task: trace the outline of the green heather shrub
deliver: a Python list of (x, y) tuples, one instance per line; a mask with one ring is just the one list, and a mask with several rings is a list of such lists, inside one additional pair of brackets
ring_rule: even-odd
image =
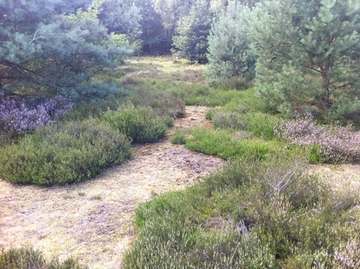
[[(219, 171), (209, 176), (183, 192), (168, 193), (158, 196), (151, 201), (140, 206), (136, 212), (135, 221), (138, 237), (132, 248), (125, 256), (125, 268), (282, 268), (311, 268), (316, 264), (321, 264), (323, 268), (356, 268), (359, 262), (358, 245), (360, 247), (359, 224), (360, 217), (355, 213), (359, 197), (356, 193), (351, 194), (352, 198), (348, 199), (345, 195), (334, 195), (327, 184), (317, 177), (307, 173), (306, 160), (297, 158), (293, 155), (288, 157), (280, 156), (269, 158), (264, 162), (249, 160), (230, 162)], [(346, 264), (355, 265), (346, 267)]]
[(26, 136), (16, 144), (9, 145), (2, 149), (0, 153), (0, 177), (14, 183), (34, 184), (43, 185), (63, 184), (79, 182), (93, 177), (98, 174), (106, 168), (115, 164), (118, 164), (131, 157), (130, 143), (125, 136), (107, 125), (93, 119), (89, 119), (82, 122), (70, 122), (48, 126), (40, 129), (32, 135)]
[(186, 144), (186, 136), (189, 134), (190, 130), (186, 130), (182, 129), (181, 130), (177, 130), (174, 135), (170, 138), (170, 141), (174, 144)]
[(4, 251), (3, 249), (0, 253), (0, 268), (7, 269), (79, 269), (87, 267), (80, 266), (74, 259), (70, 258), (62, 262), (58, 261), (59, 260), (54, 259), (49, 262), (46, 261), (41, 252), (35, 250), (30, 248), (20, 248), (16, 249), (11, 249)]
[(239, 121), (243, 123), (246, 127), (244, 128), (254, 134), (255, 136), (263, 138), (265, 140), (272, 140), (275, 136), (274, 132), (274, 128), (280, 124), (281, 120), (277, 116), (269, 114), (265, 114), (260, 112), (256, 112), (252, 113), (242, 114), (239, 117)]
[(281, 150), (279, 150), (279, 146), (282, 146), (271, 141), (265, 141), (261, 139), (245, 139), (241, 141), (241, 147), (240, 158), (246, 158), (256, 160), (265, 160), (267, 157), (281, 152)]
[(214, 110), (208, 114), (210, 118), (210, 115), (213, 122), (213, 125), (215, 129), (219, 128), (220, 129), (232, 129), (236, 130), (245, 129), (246, 125), (246, 121), (241, 121), (240, 116), (239, 118), (239, 113), (233, 112), (223, 111), (221, 110), (215, 111)]
[(218, 108), (212, 108), (208, 109), (205, 115), (205, 118), (208, 120), (212, 120), (215, 113), (219, 110), (221, 109)]
[(190, 207), (185, 202), (183, 193), (177, 192), (169, 192), (153, 199), (151, 203), (147, 203), (142, 205), (136, 209), (135, 223), (138, 228), (139, 235), (143, 241), (134, 243), (132, 253), (127, 253), (125, 260), (125, 264), (123, 268), (182, 268), (183, 253), (188, 251), (194, 245), (196, 237), (196, 227), (188, 229), (191, 224), (190, 216), (192, 215)]
[(161, 138), (165, 137), (166, 132), (167, 128), (164, 120), (159, 117), (150, 107), (141, 107), (135, 108), (132, 104), (128, 104), (120, 107), (118, 110), (114, 111), (109, 110), (102, 116), (102, 121), (109, 123), (112, 127), (118, 130), (125, 135), (134, 142), (143, 143), (149, 142), (153, 142)]

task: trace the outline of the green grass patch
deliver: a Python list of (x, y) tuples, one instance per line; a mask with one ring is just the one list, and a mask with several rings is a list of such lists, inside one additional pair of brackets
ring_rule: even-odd
[(193, 85), (187, 89), (185, 87), (181, 88), (174, 94), (178, 95), (184, 100), (185, 104), (190, 105), (218, 106), (223, 106), (230, 102), (231, 100), (239, 98), (242, 92), (235, 90), (222, 90), (216, 89), (212, 87), (203, 85)]
[(225, 130), (216, 130), (201, 128), (197, 128), (192, 131), (190, 137), (186, 140), (186, 144), (187, 148), (193, 151), (204, 153), (210, 155), (215, 155), (225, 159), (239, 155), (241, 152), (241, 146), (240, 142), (236, 142), (233, 136), (232, 132)]
[(170, 141), (174, 144), (186, 144), (186, 140), (187, 136), (191, 133), (191, 130), (189, 129), (180, 129), (175, 132), (174, 135), (171, 136)]
[(93, 177), (108, 167), (122, 162), (131, 157), (130, 143), (125, 136), (109, 126), (92, 119), (81, 122), (70, 122), (62, 124), (56, 124), (39, 129), (32, 135), (29, 135), (20, 140), (17, 144), (8, 145), (0, 151), (0, 177), (13, 183), (31, 184), (44, 185), (63, 184), (79, 182)]
[(279, 144), (274, 141), (265, 141), (265, 140), (256, 138), (252, 139), (243, 139), (241, 135), (237, 138), (237, 134), (230, 130), (198, 128), (193, 130), (188, 138), (185, 138), (187, 148), (194, 151), (204, 153), (210, 155), (215, 155), (225, 159), (244, 158), (242, 157), (257, 159), (265, 159), (270, 154), (278, 153), (278, 148)]
[(0, 268), (7, 269), (69, 269), (78, 269), (87, 268), (82, 266), (75, 260), (71, 258), (65, 260), (61, 262), (57, 259), (53, 259), (47, 262), (42, 253), (38, 251), (31, 248), (13, 248), (5, 251), (3, 249), (0, 253)]

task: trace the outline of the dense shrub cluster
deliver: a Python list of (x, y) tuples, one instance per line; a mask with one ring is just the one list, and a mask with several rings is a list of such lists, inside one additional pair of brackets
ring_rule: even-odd
[(125, 135), (134, 142), (144, 143), (147, 142), (152, 142), (158, 139), (165, 137), (167, 127), (162, 118), (159, 117), (151, 108), (147, 107), (141, 107), (135, 108), (132, 104), (128, 104), (120, 107), (115, 111), (108, 111), (103, 115), (102, 120), (110, 124), (114, 128), (118, 130)]
[(19, 135), (33, 132), (38, 127), (44, 126), (51, 121), (57, 120), (63, 116), (67, 111), (73, 107), (73, 103), (68, 98), (61, 96), (57, 96), (32, 106), (26, 104), (24, 100), (18, 100), (7, 98), (3, 99), (0, 103), (0, 126), (4, 133), (8, 134)]
[(120, 163), (131, 157), (130, 143), (125, 136), (120, 133), (109, 126), (94, 120), (90, 119), (82, 122), (69, 122), (65, 124), (55, 124), (38, 129), (34, 134), (26, 136), (17, 143), (5, 146), (0, 153), (0, 177), (14, 183), (31, 183), (41, 185), (63, 184), (79, 182), (93, 177), (109, 166)]
[(360, 159), (360, 133), (355, 131), (350, 123), (348, 126), (326, 125), (317, 124), (312, 115), (308, 114), (305, 116), (296, 118), (296, 120), (283, 124), (280, 128), (275, 129), (275, 134), (289, 140), (293, 143), (301, 145), (310, 146), (311, 148), (312, 160), (316, 161), (317, 160), (326, 163), (349, 163), (358, 162)]
[(352, 222), (358, 218), (355, 211), (358, 195), (350, 203), (347, 198), (334, 195), (326, 184), (316, 177), (306, 174), (306, 162), (292, 157), (286, 158), (274, 158), (265, 162), (253, 161), (231, 162), (220, 171), (210, 176), (182, 193), (176, 192), (155, 197), (152, 201), (141, 206), (137, 209), (135, 221), (139, 235), (137, 240), (125, 258), (125, 268), (244, 268), (315, 268), (355, 268), (359, 261), (359, 255), (355, 249), (360, 243), (358, 236), (352, 236), (360, 231)]
[(6, 251), (2, 250), (0, 254), (0, 268), (7, 269), (68, 269), (84, 269), (87, 267), (80, 266), (78, 262), (71, 258), (68, 259), (62, 262), (54, 259), (49, 262), (46, 261), (41, 252), (35, 250), (30, 248), (20, 248), (18, 249), (10, 249)]

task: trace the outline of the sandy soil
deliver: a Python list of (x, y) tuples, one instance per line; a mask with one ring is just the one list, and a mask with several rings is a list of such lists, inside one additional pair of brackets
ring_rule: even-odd
[[(222, 165), (223, 161), (219, 158), (191, 152), (181, 145), (173, 145), (165, 139), (157, 143), (134, 147), (135, 155), (134, 159), (122, 165), (111, 168), (93, 180), (79, 184), (60, 187), (45, 188), (34, 186), (17, 186), (0, 179), (0, 248), (6, 248), (24, 246), (31, 246), (43, 252), (47, 258), (56, 257), (62, 260), (70, 256), (78, 258), (81, 263), (87, 265), (91, 268), (103, 268), (107, 269), (120, 268), (124, 252), (129, 248), (130, 244), (135, 237), (135, 233), (132, 221), (136, 207), (141, 203), (150, 200), (153, 193), (182, 189)], [(170, 133), (179, 128), (184, 128), (209, 124), (205, 119), (206, 107), (187, 107), (186, 111), (187, 117), (177, 120)]]

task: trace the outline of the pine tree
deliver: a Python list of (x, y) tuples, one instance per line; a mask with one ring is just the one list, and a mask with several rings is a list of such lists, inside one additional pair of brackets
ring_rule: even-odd
[(104, 24), (108, 30), (110, 32), (118, 34), (124, 34), (132, 41), (137, 40), (140, 36), (142, 31), (140, 23), (141, 20), (140, 9), (132, 2), (124, 0), (107, 0), (101, 5), (100, 9), (99, 18), (102, 24)]
[(131, 52), (121, 41), (117, 36), (108, 34), (108, 29), (100, 23), (98, 16), (102, 0), (86, 1), (74, 1), (70, 3), (64, 0), (51, 1), (39, 0), (15, 1), (0, 2), (0, 14), (3, 19), (0, 22), (0, 85), (1, 95), (9, 95), (15, 91), (19, 93), (23, 90), (45, 90), (68, 96), (73, 99), (102, 98), (109, 94), (119, 91), (113, 84), (101, 85), (92, 84), (92, 77), (99, 68), (117, 66), (125, 56)]
[(255, 58), (250, 49), (248, 38), (247, 39), (248, 27), (245, 18), (246, 13), (249, 12), (248, 8), (240, 4), (236, 1), (231, 1), (227, 7), (221, 11), (217, 19), (213, 21), (209, 38), (208, 58), (209, 62), (206, 69), (206, 73), (211, 83), (217, 83), (225, 79), (233, 77), (246, 77), (251, 78), (254, 76)]
[(270, 107), (289, 116), (293, 116), (299, 113), (311, 112), (320, 118), (331, 120), (347, 120), (351, 119), (359, 121), (360, 111), (360, 79), (359, 75), (360, 69), (360, 2), (356, 0), (297, 0), (279, 1), (262, 1), (254, 10), (250, 18), (251, 24), (250, 38), (253, 42), (253, 49), (258, 57), (256, 73), (257, 88)]
[(195, 4), (191, 9), (189, 15), (185, 18), (183, 22), (176, 30), (176, 34), (173, 38), (174, 54), (181, 57), (188, 59), (191, 61), (196, 61), (199, 63), (206, 63), (207, 61), (206, 55), (208, 46), (208, 42), (207, 40), (209, 33), (213, 16), (213, 14), (210, 9), (210, 4), (208, 0), (198, 0)]
[(171, 47), (171, 36), (169, 36), (163, 24), (162, 18), (160, 14), (156, 12), (153, 0), (135, 0), (134, 3), (139, 9), (139, 13), (141, 18), (140, 22), (141, 29), (141, 33), (140, 37), (141, 41), (141, 53), (149, 55), (169, 54)]

